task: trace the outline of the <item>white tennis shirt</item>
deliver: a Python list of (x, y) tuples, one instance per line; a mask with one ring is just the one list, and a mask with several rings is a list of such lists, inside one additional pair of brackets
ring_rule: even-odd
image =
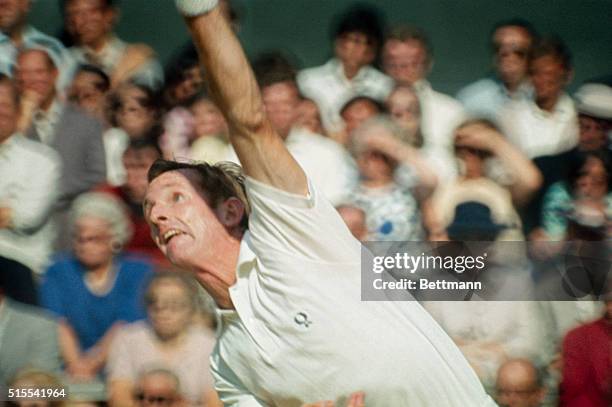
[(252, 207), (248, 232), (242, 240), (237, 268), (237, 283), (229, 289), (236, 311), (220, 311), (222, 323), (217, 344), (211, 359), (211, 365), (220, 397), (226, 406), (301, 406), (305, 401), (334, 400), (343, 405), (347, 396), (356, 391), (364, 391), (366, 406), (426, 406), (439, 407), (494, 406), (458, 348), (417, 302), (361, 302), (360, 297), (360, 244), (350, 233), (335, 209), (310, 186), (310, 197), (289, 194), (248, 178), (246, 188)]

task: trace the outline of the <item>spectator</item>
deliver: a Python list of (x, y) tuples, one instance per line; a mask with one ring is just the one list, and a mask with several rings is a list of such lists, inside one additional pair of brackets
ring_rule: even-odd
[(417, 198), (424, 199), (432, 192), (436, 185), (437, 179), (417, 151), (402, 139), (402, 130), (389, 119), (381, 117), (366, 122), (354, 132), (352, 140), (352, 151), (358, 166), (361, 180), (357, 188), (353, 191), (352, 199), (357, 205), (365, 210), (367, 221), (368, 239), (378, 241), (382, 240), (395, 241), (409, 241), (422, 240), (423, 232), (419, 207)]
[(15, 302), (7, 296), (6, 289), (11, 278), (8, 274), (0, 273), (0, 387), (7, 386), (20, 370), (26, 368), (36, 368), (51, 372), (59, 372), (61, 364), (58, 345), (57, 324), (50, 318), (44, 315), (36, 308)]
[(539, 41), (533, 48), (529, 61), (529, 70), (530, 78), (534, 88), (534, 97), (530, 100), (517, 100), (507, 104), (501, 111), (498, 120), (508, 139), (530, 158), (558, 154), (571, 149), (578, 144), (578, 126), (576, 110), (573, 101), (565, 92), (565, 88), (571, 81), (573, 74), (570, 51), (559, 38), (547, 38)]
[(105, 132), (103, 136), (108, 168), (107, 175), (108, 183), (112, 185), (122, 185), (125, 181), (125, 169), (122, 162), (122, 156), (131, 140), (148, 138), (156, 143), (160, 142), (159, 138), (163, 130), (160, 123), (162, 111), (161, 105), (156, 94), (152, 89), (145, 86), (129, 82), (121, 85), (110, 95), (109, 108), (109, 121), (112, 127)]
[[(161, 404), (170, 407), (179, 407), (187, 405), (186, 401), (180, 393), (181, 389), (181, 384), (178, 377), (171, 371), (164, 369), (152, 369), (152, 370), (144, 372), (139, 376), (137, 389), (134, 395), (134, 401), (133, 405), (140, 407), (144, 407), (153, 406)], [(122, 404), (128, 406), (133, 404)]]
[(137, 82), (155, 89), (161, 87), (163, 80), (163, 71), (155, 56), (154, 50), (145, 44), (128, 44), (117, 37), (113, 30), (118, 15), (118, 11), (114, 0), (62, 0), (62, 4), (67, 32), (71, 35), (76, 45), (69, 49), (74, 59), (80, 63), (87, 63), (100, 66), (111, 79), (111, 84), (113, 88), (126, 81), (132, 79)]
[(346, 102), (340, 109), (340, 115), (344, 125), (342, 133), (336, 133), (336, 140), (345, 146), (350, 145), (352, 134), (361, 124), (374, 117), (385, 113), (386, 111), (384, 105), (376, 100), (366, 96), (355, 96)]
[(543, 382), (542, 374), (529, 359), (510, 359), (503, 363), (499, 368), (497, 373), (496, 388), (497, 395), (496, 400), (501, 407), (541, 407), (546, 393), (546, 389)]
[(455, 132), (455, 154), (460, 175), (456, 180), (442, 185), (432, 197), (427, 206), (425, 213), (430, 240), (447, 240), (446, 227), (450, 224), (455, 208), (459, 203), (474, 200), (484, 203), (490, 210), (496, 223), (507, 225), (507, 229), (497, 238), (501, 240), (523, 240), (524, 238), (520, 230), (520, 219), (514, 207), (526, 204), (541, 184), (541, 175), (535, 166), (517, 149), (510, 145), (491, 122), (484, 120), (469, 120), (460, 125)]
[(610, 141), (608, 138), (608, 134), (612, 128), (612, 87), (606, 85), (593, 83), (584, 85), (576, 91), (575, 98), (576, 98), (580, 133), (578, 148), (582, 151), (593, 151), (605, 149), (610, 149)]
[(0, 266), (1, 274), (8, 276), (4, 288), (7, 294), (16, 300), (31, 304), (37, 304), (37, 298), (33, 273), (41, 273), (50, 259), (52, 248), (52, 242), (55, 236), (49, 217), (58, 197), (61, 172), (60, 158), (54, 150), (48, 147), (27, 139), (16, 131), (19, 99), (15, 86), (9, 78), (0, 73)]
[(70, 213), (71, 229), (74, 234), (74, 254), (61, 256), (45, 273), (41, 288), (41, 301), (43, 306), (58, 316), (60, 327), (60, 345), (67, 372), (72, 380), (94, 380), (104, 367), (112, 338), (122, 322), (133, 322), (145, 316), (140, 300), (151, 271), (150, 264), (125, 257), (118, 253), (130, 237), (129, 221), (123, 207), (114, 197), (100, 192), (93, 192), (80, 196), (74, 203)]
[(64, 398), (60, 395), (62, 391), (66, 399), (69, 395), (59, 378), (47, 371), (34, 369), (27, 369), (19, 372), (15, 378), (11, 382), (10, 387), (16, 389), (23, 389), (27, 391), (29, 389), (39, 389), (44, 391), (46, 396), (48, 389), (55, 391), (59, 398), (48, 397), (34, 397), (34, 399), (21, 400), (14, 402), (19, 407), (63, 407), (67, 405)]
[(531, 24), (521, 19), (510, 19), (497, 23), (492, 31), (490, 41), (491, 48), (494, 54), (494, 72), (488, 77), (479, 80), (463, 88), (457, 95), (457, 99), (461, 101), (468, 113), (475, 117), (482, 117), (494, 121), (503, 107), (509, 100), (521, 100), (531, 98), (533, 90), (528, 78), (528, 59), (532, 46), (536, 39), (536, 33)]
[(94, 117), (103, 123), (107, 124), (106, 115), (106, 107), (107, 95), (110, 89), (110, 78), (99, 68), (92, 65), (80, 65), (77, 70), (69, 91), (69, 100)]
[(145, 221), (142, 207), (147, 186), (147, 172), (154, 161), (161, 157), (161, 150), (153, 141), (146, 139), (133, 139), (130, 143), (123, 155), (123, 165), (126, 171), (126, 182), (120, 186), (106, 186), (100, 189), (113, 195), (123, 202), (128, 210), (133, 232), (131, 239), (125, 244), (126, 252), (143, 255), (153, 261), (158, 265), (168, 265), (166, 260), (151, 237), (149, 225)]
[(207, 96), (203, 94), (198, 96), (191, 106), (191, 111), (195, 121), (195, 134), (196, 138), (191, 147), (191, 158), (195, 160), (208, 162), (212, 164), (221, 161), (229, 161), (238, 163), (238, 159), (229, 141), (228, 135), (229, 131), (226, 121), (221, 112), (212, 100)]
[(322, 66), (306, 69), (300, 72), (298, 76), (299, 89), (304, 96), (316, 102), (321, 112), (324, 128), (331, 134), (343, 131), (339, 114), (342, 106), (349, 100), (358, 95), (366, 96), (382, 102), (387, 98), (392, 86), (392, 80), (380, 72), (372, 66), (376, 59), (382, 42), (382, 33), (384, 29), (378, 11), (369, 7), (358, 5), (348, 10), (339, 18), (334, 33), (334, 49), (335, 57)]
[(59, 208), (66, 209), (76, 196), (89, 190), (104, 180), (106, 172), (104, 150), (102, 142), (102, 125), (96, 120), (72, 106), (61, 102), (55, 89), (57, 74), (57, 67), (47, 52), (39, 49), (28, 49), (20, 52), (17, 58), (17, 82), (22, 98), (22, 128), (27, 130), (28, 137), (53, 147), (60, 154), (63, 169), (61, 180)]
[(606, 407), (612, 404), (612, 366), (611, 362), (612, 356), (612, 298), (609, 290), (605, 302), (606, 307), (604, 316), (596, 321), (583, 325), (572, 330), (566, 335), (562, 345), (563, 374), (560, 389), (560, 407)]
[(402, 86), (397, 86), (390, 95), (387, 101), (387, 109), (391, 117), (403, 130), (407, 141), (413, 146), (419, 148), (423, 146), (423, 138), (421, 130), (421, 108), (418, 96), (412, 87)]
[(281, 54), (267, 54), (261, 56), (254, 64), (254, 71), (261, 89), (264, 106), (268, 117), (272, 126), (284, 140), (289, 151), (304, 170), (310, 179), (319, 189), (324, 196), (333, 203), (338, 203), (342, 201), (355, 182), (357, 175), (351, 163), (348, 153), (337, 143), (329, 138), (306, 131), (295, 126), (301, 100), (295, 80), (295, 72), (290, 64)]
[(194, 281), (190, 276), (174, 273), (159, 273), (151, 280), (145, 296), (147, 307), (148, 320), (138, 322), (122, 327), (113, 341), (109, 357), (108, 376), (110, 400), (113, 405), (128, 405), (137, 384), (139, 374), (158, 366), (176, 372), (181, 385), (180, 393), (193, 405), (208, 405), (219, 404), (212, 382), (212, 376), (209, 369), (209, 359), (215, 342), (214, 333), (194, 322), (197, 310), (197, 288)]
[(47, 51), (60, 71), (58, 82), (58, 91), (63, 91), (70, 83), (75, 65), (70, 55), (60, 41), (43, 33), (27, 23), (27, 19), (33, 0), (0, 0), (0, 11), (2, 15), (0, 19), (0, 73), (10, 76), (13, 74), (19, 49), (39, 48)]
[(318, 107), (315, 102), (307, 98), (302, 100), (298, 108), (298, 112), (296, 122), (296, 127), (300, 127), (305, 129), (315, 134), (326, 135), (326, 133), (322, 126), (321, 116)]
[[(421, 126), (425, 149), (432, 151), (434, 155), (439, 157), (438, 162), (452, 162), (450, 152), (452, 145), (452, 131), (465, 119), (465, 113), (460, 103), (451, 97), (434, 90), (426, 79), (433, 65), (433, 52), (429, 40), (424, 32), (417, 28), (406, 26), (400, 26), (392, 30), (386, 40), (383, 49), (383, 65), (385, 72), (395, 80), (396, 85), (413, 87), (418, 95), (421, 108)], [(439, 169), (442, 178), (450, 178), (453, 174), (453, 167)]]

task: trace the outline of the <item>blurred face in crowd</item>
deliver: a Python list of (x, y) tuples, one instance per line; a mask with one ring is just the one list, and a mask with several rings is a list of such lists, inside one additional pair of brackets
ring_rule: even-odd
[(343, 110), (341, 114), (345, 127), (345, 132), (350, 136), (351, 133), (365, 121), (379, 114), (379, 109), (375, 104), (368, 100), (363, 99), (354, 102)]
[(295, 122), (297, 115), (297, 110), (300, 102), (297, 88), (294, 83), (287, 81), (277, 83), (267, 86), (262, 89), (262, 97), (268, 118), (274, 128), (282, 138), (286, 138)]
[(104, 79), (95, 73), (86, 71), (79, 71), (76, 75), (72, 83), (69, 93), (70, 100), (87, 112), (97, 118), (103, 119), (104, 113), (104, 107), (107, 90), (105, 87)]
[(135, 394), (135, 399), (136, 405), (143, 407), (156, 406), (166, 406), (171, 407), (181, 405), (181, 398), (178, 392), (178, 386), (176, 379), (167, 374), (159, 373), (150, 373), (141, 378), (137, 386), (137, 390)]
[(323, 134), (323, 130), (320, 117), (319, 110), (317, 106), (313, 101), (308, 99), (304, 99), (299, 104), (297, 116), (296, 125), (306, 129), (313, 133), (319, 134)]
[(385, 72), (395, 80), (398, 85), (404, 85), (409, 86), (426, 77), (430, 68), (430, 64), (428, 61), (427, 51), (419, 41), (415, 40), (402, 41), (391, 39), (385, 42), (383, 49), (383, 65)]
[(148, 95), (136, 86), (126, 85), (119, 92), (120, 105), (116, 114), (116, 119), (118, 126), (122, 128), (130, 137), (135, 138), (141, 137), (154, 126), (156, 118), (155, 112), (143, 105)]
[(228, 126), (222, 113), (212, 101), (203, 99), (198, 101), (190, 108), (195, 120), (195, 133), (196, 137), (201, 137), (213, 135), (226, 135), (228, 132)]
[(335, 52), (337, 57), (342, 63), (346, 71), (350, 71), (354, 75), (364, 66), (368, 65), (373, 62), (376, 56), (376, 52), (374, 44), (371, 43), (366, 35), (360, 32), (349, 32), (341, 35), (335, 40)]
[(215, 243), (227, 237), (229, 233), (219, 218), (226, 202), (214, 208), (210, 206), (205, 198), (205, 194), (198, 185), (200, 175), (193, 170), (179, 170), (165, 172), (153, 180), (149, 185), (144, 204), (145, 217), (151, 228), (153, 238), (162, 252), (172, 263), (185, 270), (198, 269), (201, 260), (214, 258), (216, 248)]
[(601, 120), (587, 116), (588, 115), (579, 114), (579, 148), (583, 151), (595, 151), (604, 148), (607, 143), (607, 129), (611, 127), (605, 120)]
[(100, 218), (88, 216), (84, 216), (75, 221), (74, 230), (74, 240), (73, 244), (74, 254), (86, 269), (91, 270), (106, 266), (112, 259), (113, 255), (111, 230), (107, 221)]
[(115, 10), (111, 7), (106, 7), (105, 1), (101, 0), (70, 0), (66, 2), (65, 11), (65, 22), (67, 31), (73, 36), (78, 44), (91, 47), (97, 50), (103, 45), (107, 36), (112, 30), (115, 17)]
[(536, 101), (540, 105), (546, 105), (557, 101), (562, 94), (571, 77), (571, 73), (567, 71), (561, 62), (554, 55), (544, 55), (533, 60), (530, 65), (530, 76), (534, 88)]
[(502, 365), (499, 371), (496, 384), (497, 390), (497, 401), (501, 407), (540, 407), (545, 393), (537, 383), (537, 373), (531, 364), (525, 361), (512, 361)]
[(145, 197), (148, 185), (147, 176), (148, 170), (156, 159), (160, 158), (159, 154), (154, 147), (147, 147), (138, 149), (128, 148), (123, 155), (123, 162), (126, 172), (126, 181), (123, 187), (132, 203), (141, 204)]
[(419, 102), (415, 92), (409, 88), (403, 87), (399, 87), (392, 92), (387, 102), (387, 106), (392, 119), (401, 127), (406, 131), (409, 139), (414, 140), (420, 126), (421, 117)]
[(364, 241), (367, 237), (366, 216), (363, 210), (359, 208), (351, 206), (345, 205), (347, 206), (341, 206), (337, 208), (340, 215), (350, 231), (356, 239), (360, 241)]
[(581, 171), (576, 183), (576, 195), (581, 198), (588, 198), (596, 201), (603, 200), (608, 192), (608, 175), (604, 165), (600, 159), (595, 157), (589, 157)]
[(0, 0), (0, 31), (9, 34), (19, 27), (25, 22), (30, 6), (30, 0)]
[(524, 28), (516, 26), (504, 26), (496, 30), (493, 36), (493, 43), (495, 50), (495, 66), (499, 76), (502, 81), (507, 87), (512, 89), (521, 83), (527, 77), (528, 63), (528, 56), (531, 45), (531, 38), (528, 32)]
[(149, 320), (155, 332), (160, 339), (165, 340), (169, 340), (177, 337), (186, 331), (191, 322), (194, 314), (193, 301), (189, 296), (190, 294), (187, 288), (180, 282), (174, 279), (168, 278), (163, 278), (154, 282), (150, 288), (147, 297), (147, 309)]
[(18, 108), (13, 87), (6, 81), (0, 81), (0, 143), (4, 142), (7, 139), (15, 132), (16, 128), (18, 113)]
[(20, 54), (17, 60), (16, 75), (17, 83), (22, 94), (26, 92), (33, 92), (40, 101), (43, 106), (52, 101), (55, 95), (55, 87), (58, 71), (48, 55), (44, 51), (38, 50), (30, 50)]
[(188, 68), (183, 71), (183, 79), (173, 88), (173, 98), (178, 103), (184, 103), (199, 92), (203, 87), (203, 77), (199, 65), (195, 65), (195, 66)]

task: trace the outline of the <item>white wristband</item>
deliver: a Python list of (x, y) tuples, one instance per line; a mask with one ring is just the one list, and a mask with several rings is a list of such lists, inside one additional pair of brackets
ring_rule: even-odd
[(207, 13), (216, 7), (218, 3), (218, 0), (175, 0), (175, 4), (178, 9), (183, 15), (188, 17), (192, 17)]

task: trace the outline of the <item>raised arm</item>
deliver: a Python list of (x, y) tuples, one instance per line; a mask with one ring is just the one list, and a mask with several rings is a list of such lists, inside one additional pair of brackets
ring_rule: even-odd
[[(244, 169), (245, 174), (257, 180), (290, 193), (306, 195), (308, 191), (306, 176), (286, 148), (281, 138), (275, 133), (266, 117), (258, 85), (241, 46), (219, 8), (215, 7), (211, 11), (191, 17), (185, 17), (205, 71), (210, 92), (226, 118), (230, 127), (230, 140)], [(202, 3), (216, 3), (216, 1), (178, 0), (179, 9), (185, 14), (192, 13), (190, 7), (197, 8), (196, 13), (203, 9)]]

